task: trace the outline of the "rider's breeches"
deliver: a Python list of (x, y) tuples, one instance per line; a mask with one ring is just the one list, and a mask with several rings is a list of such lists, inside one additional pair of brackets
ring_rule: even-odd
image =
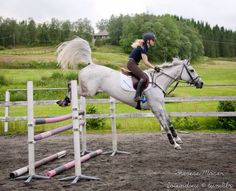
[(140, 69), (134, 59), (129, 59), (128, 64), (127, 62), (127, 67), (138, 79), (142, 79), (141, 78), (145, 81), (143, 82), (146, 83), (148, 79), (147, 78), (143, 71)]

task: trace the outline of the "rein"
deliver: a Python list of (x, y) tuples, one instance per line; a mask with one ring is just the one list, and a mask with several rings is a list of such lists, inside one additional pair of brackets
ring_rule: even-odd
[[(186, 83), (185, 81), (181, 80), (181, 77), (184, 69), (186, 69), (186, 70), (188, 74), (191, 79), (191, 82), (188, 83), (192, 84), (195, 84), (195, 81), (201, 76), (198, 76), (194, 78), (192, 76), (186, 65), (187, 64), (183, 64), (183, 66), (181, 70), (180, 75), (178, 75), (178, 78), (175, 78), (166, 73), (162, 71), (160, 71), (161, 74), (155, 77), (154, 74), (156, 72), (155, 69), (153, 73), (150, 73), (151, 78), (151, 82), (148, 83), (151, 83), (153, 87), (157, 87), (161, 89), (165, 96), (170, 94), (171, 93), (176, 89), (180, 82), (181, 83)], [(176, 83), (172, 89), (168, 92), (167, 92), (160, 86), (156, 83), (156, 78), (160, 76), (161, 75), (162, 75), (162, 74), (174, 80), (175, 83), (176, 81)]]

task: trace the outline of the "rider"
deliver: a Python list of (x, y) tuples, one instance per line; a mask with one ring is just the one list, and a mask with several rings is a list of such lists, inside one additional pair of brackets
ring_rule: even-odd
[(139, 80), (137, 87), (136, 92), (134, 99), (134, 101), (138, 102), (139, 101), (141, 100), (142, 89), (144, 84), (148, 81), (148, 79), (144, 73), (138, 66), (139, 63), (142, 58), (143, 63), (147, 66), (147, 67), (152, 68), (159, 72), (160, 71), (159, 67), (152, 65), (148, 60), (147, 52), (150, 47), (154, 46), (155, 40), (156, 39), (154, 34), (152, 32), (148, 32), (143, 35), (143, 39), (138, 39), (131, 45), (134, 49), (132, 51), (129, 56), (129, 60), (127, 64), (127, 67)]

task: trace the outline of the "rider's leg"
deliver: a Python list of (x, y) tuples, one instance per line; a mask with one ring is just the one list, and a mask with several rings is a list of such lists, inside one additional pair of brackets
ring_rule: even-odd
[(141, 97), (142, 89), (143, 91), (143, 86), (147, 81), (148, 80), (146, 76), (143, 72), (138, 66), (136, 62), (132, 59), (131, 58), (128, 62), (127, 66), (128, 68), (139, 80), (137, 87), (136, 92), (134, 99), (135, 101), (139, 101)]
[(141, 100), (141, 98), (142, 88), (145, 82), (143, 78), (141, 78), (138, 83), (135, 96), (134, 98), (134, 102), (135, 101), (137, 102)]

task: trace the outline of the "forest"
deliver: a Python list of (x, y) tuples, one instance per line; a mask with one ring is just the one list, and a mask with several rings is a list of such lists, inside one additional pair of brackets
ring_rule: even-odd
[[(151, 31), (155, 33), (157, 38), (156, 45), (149, 53), (150, 59), (154, 61), (168, 61), (175, 57), (191, 59), (196, 59), (200, 57), (205, 56), (214, 58), (219, 57), (236, 57), (236, 32), (217, 25), (215, 26), (211, 26), (207, 23), (170, 15), (164, 15), (160, 16), (149, 14), (137, 14), (132, 16), (128, 15), (111, 16), (108, 20), (103, 19), (96, 24), (99, 31), (107, 30), (109, 34), (109, 39), (98, 39), (94, 45), (109, 44), (121, 46), (124, 52), (127, 53), (131, 50), (131, 44), (135, 39), (142, 38), (142, 34), (147, 31)], [(64, 41), (72, 38), (75, 36), (79, 36), (91, 42), (92, 42), (95, 31), (90, 21), (86, 18), (72, 22), (68, 20), (62, 21), (54, 18), (50, 21), (46, 21), (42, 23), (36, 23), (32, 17), (27, 20), (17, 21), (16, 19), (0, 17), (0, 50), (22, 46), (55, 46)]]

